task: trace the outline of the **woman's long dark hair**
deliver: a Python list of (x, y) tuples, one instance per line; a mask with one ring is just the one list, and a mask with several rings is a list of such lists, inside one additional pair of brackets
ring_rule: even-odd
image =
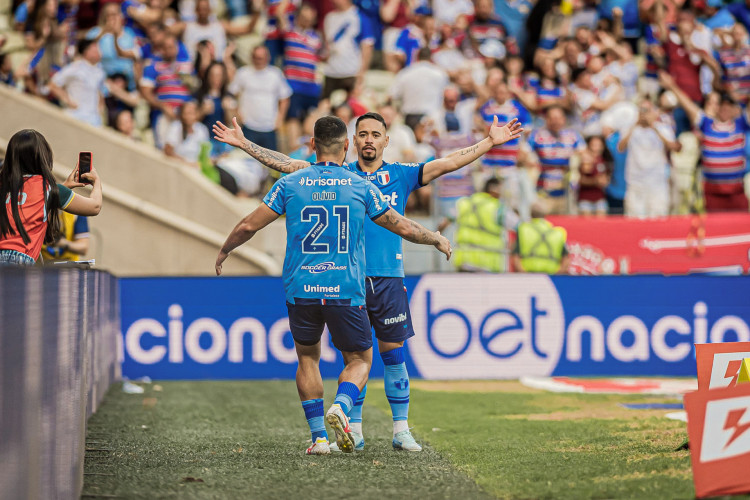
[(14, 230), (9, 220), (7, 208), (0, 209), (0, 238), (19, 233), (25, 244), (30, 243), (30, 238), (23, 225), (20, 214), (19, 205), (19, 195), (23, 190), (26, 175), (41, 175), (43, 179), (43, 196), (50, 190), (45, 206), (47, 219), (47, 225), (44, 243), (52, 243), (57, 241), (60, 229), (58, 209), (59, 205), (59, 193), (56, 181), (52, 173), (53, 157), (52, 151), (44, 136), (35, 130), (25, 129), (13, 135), (8, 144), (4, 161), (0, 169), (0, 200), (10, 203), (12, 215), (16, 230)]
[(220, 97), (223, 98), (227, 95), (228, 75), (226, 65), (220, 61), (213, 61), (208, 66), (203, 74), (200, 88), (195, 95), (196, 100), (201, 104), (202, 104), (204, 98), (210, 93), (209, 76), (210, 72), (214, 66), (220, 66), (223, 71), (223, 79), (220, 91)]

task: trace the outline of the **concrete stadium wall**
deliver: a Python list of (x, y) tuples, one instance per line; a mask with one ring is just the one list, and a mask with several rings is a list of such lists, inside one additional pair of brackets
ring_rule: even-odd
[[(0, 108), (3, 118), (0, 122), (0, 151), (4, 150), (9, 138), (20, 129), (33, 128), (43, 133), (52, 147), (56, 161), (55, 174), (62, 179), (75, 166), (79, 151), (91, 151), (104, 185), (104, 206), (100, 216), (89, 219), (93, 235), (90, 257), (97, 258), (97, 264), (121, 275), (173, 275), (177, 274), (208, 275), (213, 273), (213, 263), (220, 245), (236, 223), (256, 206), (258, 201), (238, 200), (207, 179), (197, 170), (166, 157), (153, 147), (136, 143), (111, 130), (94, 127), (76, 120), (52, 105), (20, 93), (0, 84)], [(224, 270), (230, 274), (280, 274), (285, 235), (283, 223), (277, 222), (230, 258)]]
[(117, 279), (108, 273), (75, 269), (26, 269), (5, 267), (0, 269), (0, 464), (0, 497), (10, 499), (71, 499), (80, 497), (82, 486), (87, 418), (95, 411), (111, 384), (121, 377), (118, 344), (120, 332), (119, 293)]

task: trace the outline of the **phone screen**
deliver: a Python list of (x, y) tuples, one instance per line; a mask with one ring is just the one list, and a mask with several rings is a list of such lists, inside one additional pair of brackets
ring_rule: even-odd
[(86, 183), (91, 183), (86, 180), (81, 178), (82, 174), (90, 173), (91, 169), (91, 161), (92, 157), (91, 152), (79, 152), (78, 169), (78, 174), (79, 182)]

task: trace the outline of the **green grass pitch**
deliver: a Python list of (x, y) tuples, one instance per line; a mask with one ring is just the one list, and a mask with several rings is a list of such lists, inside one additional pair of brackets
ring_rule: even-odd
[[(370, 383), (364, 411), (365, 452), (308, 458), (302, 454), (309, 443), (309, 434), (293, 381), (217, 381), (213, 382), (168, 382), (148, 384), (143, 395), (124, 394), (118, 384), (113, 386), (97, 413), (89, 421), (83, 497), (206, 499), (291, 499), (299, 497), (385, 499), (472, 499), (694, 498), (688, 451), (674, 451), (686, 437), (685, 424), (663, 418), (664, 411), (625, 410), (617, 404), (625, 402), (675, 402), (659, 397), (564, 394), (552, 394), (525, 388), (514, 382), (413, 382), (410, 421), (417, 440), (426, 445), (422, 454), (392, 451), (390, 413), (380, 380)], [(335, 382), (326, 382), (327, 406), (335, 393)]]

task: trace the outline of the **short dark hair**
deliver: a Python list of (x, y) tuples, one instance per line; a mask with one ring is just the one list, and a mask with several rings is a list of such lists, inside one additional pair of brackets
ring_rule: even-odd
[(84, 38), (79, 41), (77, 45), (78, 54), (83, 55), (84, 53), (88, 48), (90, 46), (95, 43), (97, 43), (94, 39), (90, 39)]
[(387, 128), (386, 122), (383, 117), (379, 114), (375, 112), (367, 112), (356, 119), (355, 128), (358, 128), (360, 122), (364, 120), (369, 119), (375, 120), (381, 123), (386, 130)]
[(318, 119), (315, 123), (314, 128), (315, 149), (317, 153), (334, 153), (340, 151), (343, 147), (345, 143), (347, 134), (347, 128), (345, 123), (340, 118), (333, 116), (326, 116)]
[(486, 194), (487, 193), (492, 189), (500, 186), (501, 182), (499, 178), (495, 177), (491, 177), (485, 182), (483, 190)]
[(417, 57), (418, 61), (427, 61), (431, 59), (432, 57), (432, 52), (430, 48), (428, 47), (422, 47), (418, 52), (418, 53)]
[(726, 93), (721, 93), (720, 96), (720, 104), (725, 104), (736, 105), (737, 103), (733, 97), (730, 94)]

